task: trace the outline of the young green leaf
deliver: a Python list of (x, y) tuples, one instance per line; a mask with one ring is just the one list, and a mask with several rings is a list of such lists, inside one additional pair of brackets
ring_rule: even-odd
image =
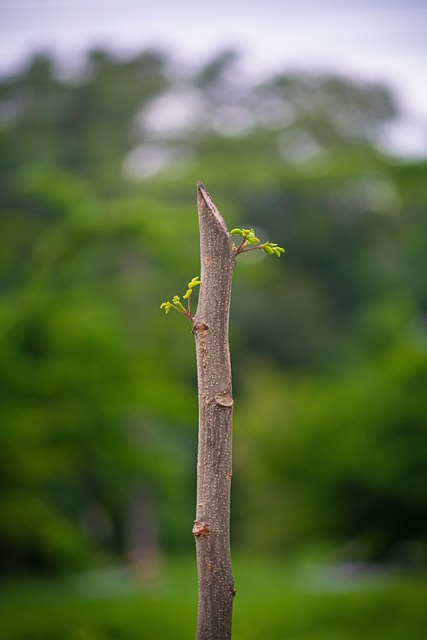
[(173, 308), (184, 315), (192, 322), (194, 318), (191, 312), (191, 307), (190, 300), (194, 287), (195, 287), (201, 284), (199, 277), (194, 277), (188, 284), (188, 288), (185, 294), (183, 295), (183, 299), (187, 299), (187, 303), (188, 305), (187, 309), (182, 305), (180, 296), (176, 295), (172, 298), (172, 302), (168, 301), (161, 304), (160, 308), (165, 310), (166, 315)]
[(230, 235), (238, 235), (242, 237), (242, 241), (238, 247), (234, 246), (235, 254), (238, 255), (242, 253), (256, 249), (261, 249), (268, 255), (277, 255), (279, 258), (281, 254), (285, 252), (284, 248), (280, 247), (275, 243), (267, 242), (261, 244), (259, 239), (255, 234), (254, 229), (245, 229), (235, 228), (230, 231)]

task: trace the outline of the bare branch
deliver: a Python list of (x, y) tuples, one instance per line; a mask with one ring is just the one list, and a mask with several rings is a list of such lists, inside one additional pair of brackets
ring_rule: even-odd
[(230, 490), (232, 471), (232, 408), (233, 404), (228, 332), (232, 275), (235, 262), (235, 253), (226, 224), (203, 184), (198, 183), (198, 206), (201, 254), (201, 287), (193, 331), (196, 340), (199, 404), (199, 429), (196, 518), (193, 530), (196, 542), (199, 594), (198, 618), (196, 640), (231, 640), (232, 603), (235, 594), (230, 555)]

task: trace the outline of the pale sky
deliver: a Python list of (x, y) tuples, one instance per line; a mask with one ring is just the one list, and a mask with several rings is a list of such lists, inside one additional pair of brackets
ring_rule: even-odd
[(36, 50), (54, 51), (66, 62), (80, 59), (84, 51), (95, 46), (102, 46), (124, 54), (152, 47), (169, 52), (180, 62), (197, 66), (220, 50), (231, 47), (241, 51), (248, 71), (259, 76), (265, 72), (304, 69), (345, 72), (362, 79), (386, 81), (396, 92), (401, 105), (412, 120), (427, 122), (427, 0), (216, 0), (212, 3), (189, 0), (0, 0), (0, 75), (8, 74)]

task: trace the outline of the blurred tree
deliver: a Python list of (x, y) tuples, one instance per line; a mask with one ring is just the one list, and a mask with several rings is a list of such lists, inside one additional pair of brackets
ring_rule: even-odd
[(293, 121), (293, 129), (300, 132), (301, 139), (312, 140), (312, 145), (322, 148), (345, 144), (346, 146), (362, 141), (370, 143), (375, 140), (380, 127), (397, 115), (397, 110), (388, 88), (374, 83), (361, 82), (332, 75), (305, 73), (278, 76), (265, 84), (265, 91), (286, 104), (289, 121)]
[[(57, 169), (35, 169), (28, 172), (20, 183), (21, 223), (28, 234), (9, 234), (9, 240), (18, 239), (18, 246), (11, 245), (3, 281), (0, 315), (3, 327), (0, 354), (2, 362), (1, 387), (2, 424), (0, 464), (4, 490), (1, 505), (3, 564), (12, 568), (62, 567), (88, 558), (89, 541), (110, 553), (123, 550), (128, 496), (132, 485), (144, 483), (170, 504), (178, 499), (185, 479), (188, 453), (180, 442), (177, 428), (195, 417), (185, 385), (171, 379), (166, 400), (162, 389), (168, 377), (168, 358), (162, 358), (163, 348), (155, 341), (158, 305), (147, 307), (146, 300), (154, 300), (159, 278), (153, 278), (157, 267), (144, 246), (143, 233), (144, 222), (122, 201), (120, 211), (96, 198), (86, 184)], [(2, 230), (12, 224), (10, 216), (1, 218)], [(39, 210), (44, 214), (35, 225), (30, 223)], [(156, 236), (163, 234), (160, 222)]]
[(51, 59), (43, 55), (35, 56), (20, 75), (2, 83), (0, 94), (0, 110), (6, 114), (6, 127), (2, 127), (2, 135), (0, 144), (4, 184), (3, 199), (5, 199), (18, 169), (34, 164), (50, 164), (63, 167), (96, 181), (105, 189), (111, 189), (121, 180), (121, 164), (126, 153), (133, 146), (136, 136), (134, 119), (144, 104), (165, 89), (167, 82), (165, 76), (166, 59), (163, 55), (152, 52), (146, 52), (128, 61), (120, 61), (103, 51), (94, 51), (89, 55), (86, 67), (73, 83), (64, 81), (59, 78)]
[[(424, 489), (420, 476), (425, 419), (424, 383), (426, 344), (426, 161), (404, 162), (382, 155), (375, 142), (396, 113), (395, 100), (384, 87), (329, 75), (285, 74), (254, 84), (240, 71), (238, 56), (228, 51), (190, 73), (171, 66), (164, 54), (148, 51), (124, 61), (104, 51), (93, 51), (82, 71), (71, 80), (62, 78), (50, 56), (36, 55), (20, 73), (0, 82), (0, 378), (0, 472), (4, 489), (0, 503), (2, 564), (11, 568), (66, 567), (140, 545), (134, 523), (144, 520), (143, 538), (177, 549), (192, 542), (185, 527), (192, 515), (193, 469), (196, 418), (192, 335), (184, 336), (179, 322), (165, 324), (157, 306), (170, 293), (172, 272), (178, 290), (199, 267), (197, 227), (193, 188), (198, 178), (207, 180), (231, 226), (252, 227), (287, 247), (286, 262), (248, 258), (236, 269), (231, 330), (238, 418), (241, 402), (245, 439), (236, 438), (237, 468), (233, 493), (244, 496), (235, 507), (235, 534), (245, 538), (244, 522), (262, 547), (279, 549), (318, 537), (363, 541), (367, 557), (390, 557), (400, 545), (425, 542)], [(167, 159), (144, 180), (133, 183), (122, 174), (129, 153), (141, 150), (149, 157), (160, 151)], [(157, 109), (161, 97), (172, 114), (184, 105), (188, 113), (181, 126), (155, 128), (145, 116)], [(254, 406), (251, 387), (261, 383), (264, 398)]]
[[(425, 387), (427, 380), (427, 358), (415, 345), (407, 341), (395, 345), (378, 357), (353, 370), (343, 371), (340, 378), (291, 378), (260, 368), (249, 376), (244, 408), (236, 416), (237, 428), (243, 423), (252, 435), (237, 447), (236, 457), (240, 460), (241, 488), (249, 485), (256, 508), (241, 515), (250, 521), (253, 540), (257, 539), (258, 523), (264, 522), (268, 511), (277, 515), (269, 520), (270, 545), (292, 548), (321, 540), (343, 545), (348, 558), (378, 561), (401, 561), (413, 564), (426, 560), (427, 548), (426, 491), (425, 468), (427, 447)], [(257, 476), (257, 483), (245, 483), (246, 469)], [(262, 391), (255, 404), (254, 387)], [(267, 429), (263, 415), (268, 417)]]

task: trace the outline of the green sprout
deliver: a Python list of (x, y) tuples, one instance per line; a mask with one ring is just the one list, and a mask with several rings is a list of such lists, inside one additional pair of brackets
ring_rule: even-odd
[[(233, 245), (236, 256), (242, 253), (257, 249), (261, 249), (268, 255), (276, 255), (279, 257), (286, 250), (275, 243), (269, 242), (261, 243), (259, 238), (255, 234), (254, 229), (242, 229), (236, 228), (231, 230), (230, 235), (238, 235), (242, 237), (242, 241), (238, 247)], [(191, 296), (194, 288), (202, 283), (198, 277), (194, 277), (188, 284), (187, 292), (182, 296), (187, 302), (186, 308), (181, 301), (181, 296), (176, 295), (172, 298), (172, 302), (169, 301), (161, 303), (160, 308), (165, 310), (166, 315), (172, 309), (174, 309), (188, 318), (193, 324), (194, 318), (191, 311)]]
[(238, 247), (234, 246), (234, 250), (236, 255), (256, 249), (261, 249), (268, 255), (276, 255), (279, 257), (286, 250), (275, 243), (269, 242), (261, 243), (259, 239), (255, 234), (254, 229), (243, 229), (235, 228), (230, 231), (230, 235), (238, 235), (242, 237), (242, 241)]
[(176, 295), (172, 298), (172, 302), (169, 301), (161, 303), (160, 308), (165, 310), (165, 312), (167, 315), (172, 308), (184, 315), (193, 323), (194, 318), (191, 312), (191, 297), (193, 290), (193, 288), (201, 284), (199, 277), (194, 277), (188, 284), (188, 288), (186, 292), (182, 298), (187, 300), (187, 308), (182, 304), (180, 296)]

